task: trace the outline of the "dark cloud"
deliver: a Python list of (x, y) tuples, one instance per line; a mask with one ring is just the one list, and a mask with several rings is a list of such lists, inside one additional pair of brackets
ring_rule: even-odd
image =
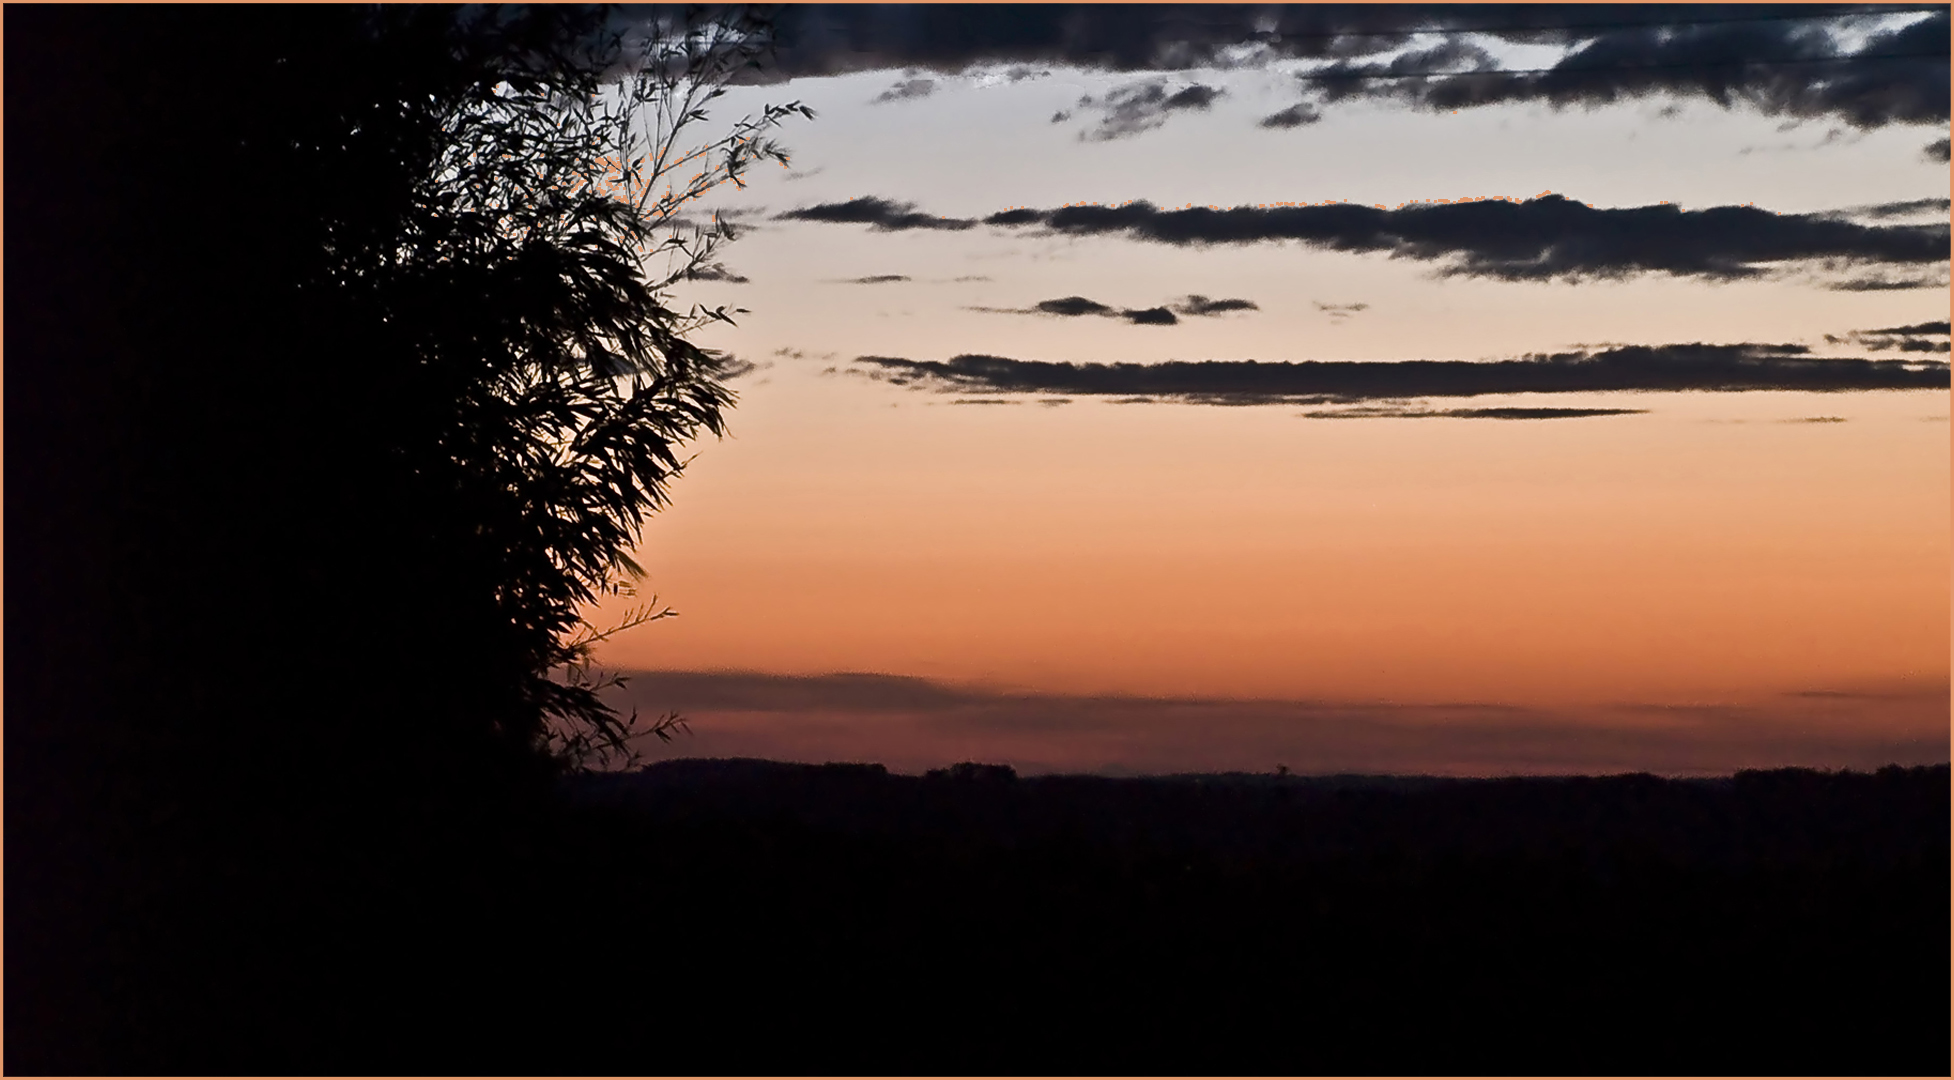
[(842, 203), (827, 203), (775, 215), (775, 220), (795, 220), (819, 222), (869, 224), (886, 231), (917, 229), (962, 230), (974, 226), (974, 220), (948, 219), (915, 212), (912, 204), (895, 202), (877, 197), (861, 197)]
[(1197, 294), (1191, 294), (1172, 309), (1180, 314), (1192, 316), (1210, 316), (1232, 311), (1259, 310), (1259, 306), (1251, 301), (1240, 298), (1211, 299)]
[(865, 285), (901, 282), (907, 282), (911, 280), (910, 276), (897, 274), (884, 274), (860, 277), (852, 279), (845, 279), (844, 283)]
[(1775, 262), (1824, 260), (1840, 263), (1936, 263), (1948, 260), (1948, 225), (1867, 225), (1818, 214), (1779, 214), (1745, 205), (1686, 210), (1672, 204), (1601, 210), (1552, 193), (1528, 200), (1483, 199), (1413, 205), (1392, 209), (1349, 203), (1327, 205), (1158, 208), (1144, 200), (1117, 206), (1075, 205), (1052, 210), (1017, 209), (988, 216), (985, 223), (1008, 228), (1036, 224), (1053, 233), (1070, 236), (1110, 235), (1181, 246), (1289, 241), (1336, 251), (1388, 253), (1394, 257), (1447, 262), (1446, 273), (1514, 280), (1617, 278), (1644, 272), (1726, 279), (1761, 276)]
[(786, 5), (778, 14), (775, 39), (779, 47), (770, 64), (749, 76), (749, 81), (915, 66), (945, 73), (1004, 63), (1062, 66), (1114, 71), (1159, 71), (1223, 65), (1223, 50), (1260, 42), (1278, 56), (1335, 56), (1355, 47), (1367, 52), (1393, 47), (1391, 38), (1337, 43), (1333, 35), (1349, 29), (1401, 29), (1434, 24), (1424, 10), (1392, 12), (1223, 5), (1145, 4), (1063, 5)]
[(865, 356), (855, 361), (859, 372), (894, 384), (953, 393), (1037, 393), (1081, 396), (1146, 397), (1219, 404), (1292, 403), (1316, 404), (1497, 394), (1639, 391), (1699, 391), (1928, 389), (1949, 387), (1947, 363), (1811, 357), (1806, 346), (1757, 344), (1629, 346), (1492, 361), (1181, 361), (1153, 364), (1081, 364), (1016, 360), (996, 356), (961, 355), (944, 362)]
[[(1391, 53), (1432, 32), (1488, 32), (1511, 41), (1568, 45), (1594, 37), (1593, 27), (1609, 30), (1692, 21), (1844, 15), (1880, 9), (1871, 5), (1629, 5), (1266, 5), (1113, 3), (1085, 5), (961, 4), (895, 5), (810, 4), (786, 6), (777, 13), (774, 31), (775, 54), (748, 82), (906, 67), (953, 73), (972, 67), (1005, 64), (1062, 66), (1113, 71), (1160, 71), (1253, 65), (1272, 59), (1322, 59)], [(1255, 47), (1260, 54), (1230, 61), (1245, 46)]]
[(1333, 321), (1341, 321), (1355, 314), (1368, 309), (1369, 305), (1361, 302), (1348, 304), (1329, 304), (1317, 301), (1312, 301), (1313, 306), (1318, 310), (1329, 315)]
[[(1386, 62), (1341, 62), (1298, 76), (1322, 103), (1354, 98), (1388, 99), (1440, 111), (1508, 102), (1542, 101), (1557, 107), (1590, 107), (1654, 95), (1706, 99), (1726, 108), (1742, 104), (1765, 114), (1806, 118), (1833, 117), (1862, 130), (1898, 123), (1946, 123), (1949, 115), (1949, 20), (1943, 9), (1902, 29), (1872, 34), (1858, 50), (1844, 50), (1822, 20), (1799, 19), (1624, 28), (1596, 33), (1545, 71), (1503, 74), (1484, 52), (1456, 40)], [(1448, 72), (1437, 78), (1401, 78), (1428, 72)]]
[(1035, 306), (1035, 310), (1044, 313), (1065, 316), (1098, 315), (1112, 315), (1117, 312), (1113, 308), (1081, 296), (1072, 296), (1053, 300), (1042, 301)]
[(1600, 408), (1496, 407), (1491, 408), (1447, 410), (1443, 415), (1458, 418), (1504, 419), (1509, 420), (1570, 418), (1641, 414), (1649, 411), (1638, 409)]
[(984, 219), (985, 224), (1004, 226), (1011, 226), (1035, 223), (1041, 220), (1045, 212), (1041, 211), (1021, 208), (999, 212)]
[(1505, 407), (1436, 410), (1391, 406), (1379, 406), (1315, 411), (1300, 414), (1310, 418), (1347, 419), (1382, 418), (1438, 418), (1524, 420), (1554, 419), (1643, 414), (1649, 411), (1642, 409), (1604, 408)]
[[(1074, 205), (1051, 210), (1020, 208), (989, 215), (983, 223), (1009, 228), (1035, 225), (1066, 236), (1112, 235), (1180, 246), (1295, 241), (1312, 247), (1445, 263), (1445, 273), (1513, 280), (1580, 280), (1657, 273), (1728, 280), (1761, 276), (1788, 262), (1824, 262), (1833, 271), (1856, 264), (1934, 264), (1948, 260), (1948, 223), (1876, 225), (1843, 219), (1842, 213), (1780, 214), (1745, 205), (1686, 210), (1672, 204), (1602, 210), (1550, 193), (1529, 200), (1479, 199), (1417, 204), (1392, 209), (1351, 203), (1325, 205), (1158, 208), (1143, 200), (1116, 206)], [(879, 229), (968, 229), (974, 221), (936, 217), (877, 196), (782, 213), (776, 219), (870, 224)], [(1942, 278), (1875, 274), (1832, 282), (1829, 288), (1857, 291), (1935, 287)], [(1899, 214), (1935, 201), (1922, 200), (1860, 209), (1865, 214)]]
[(1855, 331), (1856, 334), (1871, 335), (1931, 335), (1948, 336), (1950, 332), (1950, 321), (1943, 320), (1896, 327)]
[(1950, 140), (1945, 137), (1927, 144), (1923, 149), (1923, 153), (1929, 160), (1942, 163), (1948, 163), (1950, 159)]
[(787, 347), (782, 347), (773, 351), (772, 355), (784, 358), (789, 360), (802, 361), (812, 360), (817, 361), (832, 360), (836, 358), (836, 354), (832, 352), (817, 354), (813, 354), (800, 350)]
[(1268, 116), (1259, 121), (1259, 126), (1267, 128), (1287, 129), (1314, 124), (1321, 120), (1322, 113), (1316, 108), (1306, 103), (1297, 103)]
[[(1842, 16), (1908, 9), (1865, 5), (1295, 5), (1105, 4), (1081, 5), (796, 5), (779, 9), (774, 37), (779, 49), (769, 62), (744, 77), (749, 82), (907, 67), (952, 74), (976, 66), (1019, 64), (1128, 72), (1264, 66), (1275, 61), (1334, 60), (1328, 79), (1310, 84), (1335, 97), (1388, 97), (1443, 110), (1504, 101), (1540, 100), (1562, 106), (1596, 104), (1653, 94), (1747, 105), (1773, 115), (1832, 116), (1862, 128), (1897, 122), (1945, 122), (1948, 116), (1948, 35), (1946, 10), (1900, 31), (1875, 35), (1851, 52), (1825, 31)], [(1487, 65), (1470, 44), (1454, 35), (1477, 31), (1505, 41), (1574, 47), (1551, 71), (1523, 75), (1460, 74), (1438, 79), (1378, 79), (1393, 67), (1349, 62), (1418, 48), (1424, 68), (1400, 56), (1395, 74), (1470, 70)]]
[(738, 284), (749, 283), (749, 278), (730, 271), (722, 265), (713, 264), (697, 268), (687, 275), (690, 280), (705, 281), (717, 281)]
[(1101, 101), (1095, 101), (1089, 96), (1081, 99), (1078, 108), (1097, 108), (1105, 114), (1096, 127), (1081, 133), (1080, 138), (1086, 141), (1105, 141), (1137, 134), (1163, 125), (1173, 112), (1189, 110), (1207, 110), (1223, 91), (1198, 84), (1191, 85), (1169, 94), (1164, 81), (1156, 80), (1114, 89)]
[(1950, 200), (1945, 198), (1926, 198), (1856, 207), (1819, 216), (1835, 217), (1864, 218), (1879, 220), (1927, 215), (1945, 218), (1950, 208)]
[(1193, 316), (1212, 316), (1231, 311), (1259, 309), (1252, 301), (1236, 298), (1214, 300), (1198, 295), (1191, 295), (1173, 306), (1160, 306), (1144, 309), (1121, 309), (1081, 296), (1072, 296), (1042, 301), (1030, 309), (980, 307), (971, 309), (997, 313), (1054, 315), (1067, 317), (1094, 316), (1123, 318), (1136, 325), (1178, 325), (1177, 314)]
[(1949, 282), (1943, 275), (1922, 275), (1900, 276), (1881, 274), (1873, 274), (1830, 282), (1825, 285), (1828, 290), (1854, 292), (1922, 290), (1929, 289), (1947, 289)]
[(1224, 92), (1218, 89), (1196, 84), (1184, 88), (1168, 98), (1164, 105), (1165, 109), (1208, 109), (1215, 99), (1221, 96)]
[(896, 772), (918, 773), (967, 759), (1010, 764), (1022, 775), (1058, 772), (1188, 773), (1238, 770), (1267, 773), (1280, 761), (1302, 774), (1474, 775), (1631, 772), (1705, 775), (1781, 765), (1874, 768), (1891, 763), (1938, 763), (1948, 758), (1946, 680), (1899, 685), (1879, 696), (1783, 695), (1705, 709), (1631, 703), (1545, 710), (1485, 703), (1421, 704), (1056, 695), (965, 689), (891, 675), (786, 676), (729, 672), (636, 672), (613, 702), (653, 715), (676, 709), (688, 718), (693, 735), (670, 747), (644, 745), (647, 756), (751, 758), (785, 762), (879, 762)]
[(1170, 311), (1159, 307), (1145, 310), (1118, 309), (1078, 295), (1040, 302), (1031, 309), (980, 309), (1022, 313), (1035, 313), (1070, 317), (1087, 316), (1122, 317), (1135, 324), (1150, 325), (1174, 325), (1178, 321)]
[(1853, 331), (1845, 335), (1825, 335), (1825, 341), (1834, 344), (1854, 344), (1872, 351), (1897, 351), (1911, 353), (1946, 353), (1950, 351), (1949, 340), (1934, 341), (1929, 339), (1936, 337), (1944, 339), (1949, 336), (1949, 322), (1941, 321), (1889, 328)]
[(910, 78), (895, 84), (871, 100), (871, 104), (917, 99), (929, 96), (936, 89), (936, 80), (928, 78)]

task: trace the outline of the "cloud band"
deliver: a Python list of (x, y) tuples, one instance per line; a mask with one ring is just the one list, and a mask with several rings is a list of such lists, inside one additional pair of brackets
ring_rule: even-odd
[(857, 358), (858, 370), (894, 384), (953, 393), (1023, 393), (1162, 398), (1220, 403), (1300, 402), (1319, 403), (1426, 397), (1469, 397), (1494, 394), (1646, 391), (1703, 391), (1931, 389), (1950, 386), (1947, 363), (1809, 357), (1803, 345), (1686, 345), (1632, 346), (1485, 362), (1448, 360), (1259, 362), (1254, 360), (1097, 364), (1030, 361), (983, 355), (961, 355), (944, 362), (870, 356)]

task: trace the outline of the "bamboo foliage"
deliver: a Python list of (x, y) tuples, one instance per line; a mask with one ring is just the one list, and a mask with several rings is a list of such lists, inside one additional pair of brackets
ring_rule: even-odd
[(790, 160), (768, 133), (790, 115), (814, 116), (798, 103), (767, 106), (717, 139), (689, 143), (732, 78), (763, 60), (769, 40), (766, 22), (738, 13), (666, 21), (634, 35), (565, 32), (541, 33), (500, 9), (452, 16), (452, 54), (480, 71), (449, 94), (411, 103), (426, 131), (401, 214), (387, 243), (350, 242), (335, 250), (332, 288), (356, 294), (407, 389), (414, 421), (399, 454), (417, 489), (443, 506), (435, 545), (488, 596), (511, 683), (506, 706), (492, 719), (498, 733), (575, 768), (633, 757), (632, 740), (686, 730), (674, 715), (645, 726), (606, 705), (600, 692), (623, 682), (591, 671), (593, 647), (616, 632), (675, 614), (654, 604), (599, 632), (586, 619), (594, 604), (632, 592), (645, 571), (630, 556), (648, 516), (665, 506), (687, 461), (681, 448), (705, 432), (720, 436), (736, 396), (724, 383), (734, 361), (692, 342), (690, 334), (739, 313), (722, 307), (675, 310), (669, 291), (701, 270), (735, 233), (725, 222), (688, 227), (680, 211), (727, 184), (742, 186), (753, 162)]

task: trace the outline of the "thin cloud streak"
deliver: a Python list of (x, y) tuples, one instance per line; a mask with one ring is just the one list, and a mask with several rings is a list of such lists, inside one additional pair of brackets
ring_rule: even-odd
[(1942, 320), (1896, 327), (1854, 331), (1858, 335), (1936, 335), (1945, 337), (1950, 335), (1950, 321)]
[(1174, 310), (1181, 314), (1193, 316), (1210, 316), (1232, 311), (1260, 310), (1256, 303), (1242, 298), (1228, 298), (1213, 300), (1198, 294), (1190, 294), (1180, 303), (1174, 306)]
[(1385, 252), (1396, 258), (1449, 262), (1446, 273), (1517, 281), (1616, 278), (1648, 272), (1729, 280), (1761, 276), (1772, 263), (1824, 259), (1882, 263), (1937, 263), (1947, 261), (1949, 231), (1947, 225), (1865, 225), (1812, 215), (1784, 215), (1750, 207), (1729, 206), (1689, 211), (1673, 205), (1600, 210), (1558, 195), (1548, 194), (1521, 203), (1492, 199), (1387, 209), (1348, 203), (1312, 206), (1160, 209), (1144, 201), (1116, 207), (1074, 206), (1045, 211), (1015, 210), (989, 216), (986, 223), (1014, 227), (1038, 225), (1057, 235), (1111, 235), (1178, 246), (1293, 241), (1324, 249), (1349, 252)]
[(1925, 216), (1945, 218), (1950, 210), (1950, 200), (1945, 198), (1924, 198), (1919, 199), (1859, 206), (1817, 216), (1859, 217), (1877, 220), (1896, 218)]
[(843, 203), (829, 203), (781, 213), (774, 216), (774, 220), (838, 223), (868, 224), (881, 231), (898, 231), (912, 229), (962, 230), (973, 227), (977, 222), (965, 219), (948, 219), (915, 211), (913, 204), (901, 203), (872, 196), (853, 199)]
[(1825, 341), (1834, 344), (1854, 344), (1872, 351), (1897, 351), (1911, 353), (1946, 353), (1951, 350), (1948, 340), (1930, 340), (1936, 337), (1946, 339), (1949, 335), (1949, 322), (1939, 321), (1904, 326), (1854, 331), (1843, 336), (1826, 335)]
[(1376, 400), (1499, 394), (1646, 391), (1705, 391), (1930, 389), (1949, 387), (1949, 367), (1943, 362), (1810, 357), (1806, 346), (1753, 344), (1720, 345), (1624, 346), (1497, 361), (1180, 361), (1152, 364), (1083, 364), (1029, 361), (967, 353), (943, 362), (869, 356), (858, 357), (854, 370), (892, 384), (948, 393), (1037, 393), (1128, 398), (1144, 397), (1222, 404), (1282, 403), (1325, 404)]
[(1945, 276), (1899, 276), (1875, 274), (1826, 283), (1824, 287), (1831, 291), (1854, 292), (1940, 290), (1948, 289), (1949, 281)]
[[(1856, 265), (1925, 265), (1946, 263), (1949, 249), (1948, 224), (1874, 225), (1844, 220), (1833, 214), (1779, 214), (1745, 205), (1689, 210), (1670, 204), (1602, 210), (1552, 193), (1527, 200), (1483, 199), (1420, 204), (1393, 209), (1361, 204), (1159, 208), (1144, 200), (1116, 206), (1076, 205), (1047, 210), (1018, 208), (989, 215), (982, 222), (1005, 229), (1037, 226), (1051, 236), (1106, 236), (1178, 246), (1296, 242), (1319, 249), (1443, 263), (1446, 275), (1525, 281), (1621, 279), (1646, 273), (1725, 280), (1760, 278), (1790, 263), (1823, 263), (1828, 271)], [(871, 196), (788, 211), (777, 220), (865, 224), (887, 231), (913, 229), (964, 230), (977, 222), (918, 213), (912, 205)]]
[(1197, 317), (1214, 317), (1228, 312), (1260, 310), (1254, 302), (1240, 298), (1212, 299), (1193, 293), (1172, 306), (1161, 305), (1145, 309), (1121, 309), (1078, 295), (1042, 301), (1030, 308), (1004, 308), (975, 306), (967, 309), (986, 313), (1047, 315), (1065, 317), (1092, 316), (1122, 318), (1135, 325), (1178, 325), (1178, 315)]
[(1645, 414), (1646, 409), (1607, 408), (1503, 407), (1436, 410), (1388, 406), (1313, 411), (1299, 414), (1307, 418), (1332, 419), (1426, 418), (1519, 420), (1564, 419)]

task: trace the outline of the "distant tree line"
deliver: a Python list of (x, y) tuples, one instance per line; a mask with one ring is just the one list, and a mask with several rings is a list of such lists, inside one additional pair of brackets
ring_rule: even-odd
[[(684, 925), (684, 935), (648, 934), (643, 954), (598, 952), (566, 978), (593, 993), (594, 1036), (579, 1054), (542, 1055), (555, 1069), (608, 1072), (655, 1060), (665, 1070), (757, 1073), (1364, 1075), (1938, 1075), (1948, 1068), (1948, 766), (1885, 768), (1872, 774), (1784, 768), (1695, 781), (1643, 775), (1452, 780), (1428, 777), (1010, 777), (1002, 765), (897, 777), (867, 766), (671, 760), (634, 774), (590, 776), (573, 785), (586, 817), (553, 880), (611, 895), (645, 895), (658, 926)], [(770, 1034), (752, 1042), (726, 1034), (750, 1022)]]

